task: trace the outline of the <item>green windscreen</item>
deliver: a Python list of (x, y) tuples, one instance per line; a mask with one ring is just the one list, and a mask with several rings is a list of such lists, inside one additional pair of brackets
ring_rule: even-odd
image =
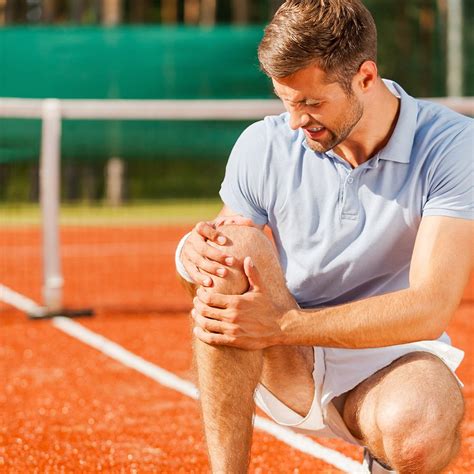
[[(207, 29), (183, 27), (55, 28), (25, 28), (21, 27), (0, 29), (0, 97), (86, 99), (198, 99), (272, 98), (270, 82), (259, 69), (256, 53), (258, 44), (263, 32), (262, 27), (227, 27)], [(148, 121), (63, 121), (62, 158), (87, 159), (94, 160), (110, 156), (119, 156), (126, 159), (221, 159), (226, 158), (235, 140), (249, 122), (208, 121), (204, 122)], [(40, 120), (0, 119), (0, 162), (36, 159), (40, 136)]]

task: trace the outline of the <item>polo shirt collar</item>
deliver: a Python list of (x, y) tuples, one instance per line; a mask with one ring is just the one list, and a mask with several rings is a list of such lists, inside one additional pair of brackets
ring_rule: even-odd
[(415, 135), (418, 109), (417, 101), (406, 93), (403, 88), (393, 81), (385, 80), (384, 78), (384, 83), (394, 95), (400, 98), (400, 111), (396, 126), (389, 141), (386, 145), (376, 156), (379, 159), (404, 163), (409, 163)]

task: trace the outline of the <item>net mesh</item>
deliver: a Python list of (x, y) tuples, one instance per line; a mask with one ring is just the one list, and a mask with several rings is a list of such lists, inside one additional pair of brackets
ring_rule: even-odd
[[(214, 217), (220, 208), (219, 200), (205, 200), (216, 195), (224, 172), (225, 160), (181, 160), (169, 161), (132, 159), (123, 163), (119, 202), (111, 203), (109, 160), (94, 161), (63, 159), (61, 169), (60, 253), (62, 272), (64, 277), (63, 304), (66, 308), (92, 308), (96, 311), (125, 312), (181, 311), (190, 304), (174, 275), (174, 250), (179, 239), (196, 221)], [(41, 303), (43, 282), (42, 269), (43, 260), (42, 247), (41, 214), (38, 202), (38, 159), (0, 163), (0, 284)], [(165, 200), (164, 196), (187, 197), (190, 190), (202, 199), (187, 199), (186, 204)], [(0, 311), (10, 311), (12, 307), (0, 301)], [(31, 153), (39, 156), (39, 149)], [(467, 100), (461, 106), (466, 107)]]

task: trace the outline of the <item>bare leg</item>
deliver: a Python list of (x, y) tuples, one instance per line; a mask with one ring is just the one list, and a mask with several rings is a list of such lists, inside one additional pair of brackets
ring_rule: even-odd
[(453, 375), (440, 359), (430, 353), (416, 352), (400, 358), (387, 367), (377, 372), (348, 393), (344, 408), (344, 420), (351, 431), (357, 438), (362, 439), (373, 455), (402, 474), (437, 473), (447, 466), (457, 453), (460, 441), (459, 427), (463, 414), (463, 398), (459, 387)]
[[(255, 388), (260, 379), (281, 400), (301, 414), (305, 414), (310, 408), (314, 390), (312, 376), (312, 348), (284, 347), (274, 347), (261, 351), (248, 351), (227, 347), (212, 347), (196, 339), (194, 345), (204, 425), (210, 460), (213, 473), (247, 473), (252, 435), (252, 419), (255, 408), (253, 397)], [(245, 256), (250, 255), (268, 285), (272, 290), (275, 301), (293, 300), (287, 289), (273, 246), (263, 233), (255, 228), (239, 226), (225, 226), (221, 230), (229, 239), (227, 252), (235, 256), (241, 266)], [(232, 268), (229, 276), (224, 279), (214, 278), (214, 291), (227, 294), (240, 294), (246, 291), (248, 283), (241, 267)]]

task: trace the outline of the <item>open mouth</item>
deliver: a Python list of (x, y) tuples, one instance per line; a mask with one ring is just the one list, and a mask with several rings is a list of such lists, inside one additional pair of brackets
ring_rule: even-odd
[(305, 133), (310, 139), (315, 140), (321, 139), (327, 129), (324, 127), (307, 127), (309, 128), (304, 128)]

